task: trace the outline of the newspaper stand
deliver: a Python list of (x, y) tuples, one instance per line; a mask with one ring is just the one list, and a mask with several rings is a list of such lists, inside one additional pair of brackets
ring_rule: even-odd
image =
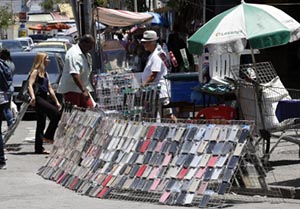
[[(233, 66), (231, 70), (237, 82), (237, 96), (240, 108), (241, 114), (245, 120), (251, 120), (255, 121), (256, 129), (256, 133), (259, 137), (256, 143), (258, 148), (261, 148), (264, 161), (268, 161), (269, 157), (281, 140), (284, 140), (299, 145), (300, 149), (300, 143), (299, 136), (297, 131), (300, 127), (300, 115), (298, 110), (300, 105), (300, 90), (296, 89), (288, 89), (283, 86), (274, 68), (270, 62), (262, 62), (255, 65), (251, 64)], [(288, 107), (284, 107), (292, 101), (294, 109), (285, 110)], [(271, 136), (276, 137), (277, 139), (276, 143), (271, 147)], [(279, 112), (284, 112), (282, 115), (278, 115)], [(286, 111), (280, 111), (281, 108)]]

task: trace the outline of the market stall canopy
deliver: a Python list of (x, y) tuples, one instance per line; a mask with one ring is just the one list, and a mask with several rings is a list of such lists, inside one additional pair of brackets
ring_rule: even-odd
[(94, 13), (94, 19), (106, 25), (118, 27), (125, 27), (133, 25), (146, 23), (151, 21), (154, 17), (150, 14), (144, 13), (140, 13), (123, 10), (118, 10), (105, 8), (101, 7), (97, 7)]
[(261, 4), (254, 4), (246, 3), (242, 0), (241, 4), (226, 11), (218, 15), (205, 24), (188, 39), (188, 48), (191, 53), (196, 54), (202, 54), (205, 46), (208, 48), (209, 53), (216, 53), (218, 54), (234, 52), (240, 52), (244, 50), (248, 43), (250, 48), (255, 49), (260, 49), (282, 45), (295, 41), (300, 39), (300, 24), (294, 19), (282, 11), (272, 6)]
[(153, 12), (146, 12), (144, 13), (149, 14), (153, 16), (153, 19), (151, 21), (151, 25), (162, 26), (167, 27), (169, 25), (168, 22), (161, 14)]
[[(64, 34), (66, 35), (70, 35), (74, 33), (78, 32), (77, 28), (78, 27), (75, 26), (71, 27), (67, 28), (67, 29)], [(106, 26), (98, 22), (95, 22), (95, 26), (97, 30), (102, 30), (106, 28)]]

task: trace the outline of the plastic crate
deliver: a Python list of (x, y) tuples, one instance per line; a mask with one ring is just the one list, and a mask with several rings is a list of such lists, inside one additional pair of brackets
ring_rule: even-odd
[(215, 107), (211, 107), (205, 108), (199, 111), (196, 116), (196, 119), (202, 119), (200, 118), (207, 119), (221, 119), (232, 120), (236, 119), (236, 111), (234, 108), (227, 106), (213, 106)]

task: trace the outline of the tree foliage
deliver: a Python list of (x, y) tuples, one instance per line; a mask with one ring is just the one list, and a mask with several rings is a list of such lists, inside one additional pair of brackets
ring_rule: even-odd
[[(149, 10), (149, 9), (146, 4), (147, 3), (145, 2), (149, 0), (139, 0), (137, 2), (137, 8), (138, 12), (145, 12)], [(134, 11), (134, 1), (132, 0), (126, 0), (126, 6), (129, 11)]]
[(0, 27), (1, 29), (5, 29), (5, 31), (12, 22), (13, 20), (13, 13), (11, 9), (8, 5), (4, 6), (1, 6), (0, 9)]
[(95, 0), (94, 3), (94, 4), (97, 8), (98, 6), (101, 7), (106, 7), (108, 3), (108, 0)]
[(55, 4), (63, 3), (67, 3), (70, 1), (66, 0), (44, 0), (44, 1), (40, 3), (40, 6), (46, 11), (52, 11), (54, 7)]

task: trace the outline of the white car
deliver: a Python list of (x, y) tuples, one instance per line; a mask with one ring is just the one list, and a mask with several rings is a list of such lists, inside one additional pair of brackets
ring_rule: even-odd
[(34, 43), (31, 37), (18, 37), (20, 38), (16, 38), (17, 41), (18, 39), (21, 43), (24, 50), (25, 51), (30, 51), (34, 45)]

